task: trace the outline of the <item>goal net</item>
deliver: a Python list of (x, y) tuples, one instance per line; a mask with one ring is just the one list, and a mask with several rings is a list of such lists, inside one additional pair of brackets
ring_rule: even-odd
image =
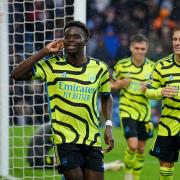
[[(16, 179), (31, 180), (45, 179), (49, 180), (56, 179), (60, 179), (60, 177), (53, 165), (55, 160), (53, 150), (50, 126), (50, 121), (48, 115), (48, 103), (46, 95), (46, 90), (44, 84), (40, 81), (15, 81), (10, 78), (9, 81), (9, 150), (9, 163), (8, 172), (10, 176)], [(64, 25), (68, 21), (74, 19), (75, 0), (7, 0), (8, 4), (8, 20), (9, 56), (9, 71), (11, 72), (13, 68), (23, 60), (30, 56), (41, 49), (49, 42), (57, 38), (62, 38)], [(7, 179), (0, 174), (0, 179)], [(7, 150), (0, 147), (1, 152)]]

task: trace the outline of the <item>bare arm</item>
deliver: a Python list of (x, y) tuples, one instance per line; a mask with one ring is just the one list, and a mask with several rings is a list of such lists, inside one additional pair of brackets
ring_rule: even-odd
[(11, 73), (11, 77), (16, 80), (30, 80), (32, 76), (32, 72), (31, 72), (33, 65), (39, 61), (41, 59), (47, 55), (51, 53), (56, 53), (64, 47), (63, 44), (63, 40), (57, 40), (50, 43), (45, 47), (39, 51), (39, 52), (35, 54), (23, 61), (18, 65), (17, 66)]
[(31, 71), (34, 64), (40, 60), (42, 58), (48, 54), (48, 50), (45, 48), (44, 48), (41, 50), (36, 54), (28, 58), (24, 61), (23, 61), (18, 65), (16, 67), (11, 73), (11, 77), (16, 80), (30, 80), (32, 75)]
[(119, 90), (123, 88), (127, 88), (128, 87), (130, 83), (130, 79), (128, 78), (123, 78), (125, 79), (117, 80), (111, 80), (111, 89), (114, 90)]
[[(105, 119), (106, 120), (111, 120), (112, 116), (112, 109), (113, 99), (111, 94), (106, 96), (101, 96), (101, 102), (102, 112)], [(112, 127), (110, 125), (106, 125), (106, 128), (104, 134), (104, 138), (105, 142), (108, 146), (105, 148), (105, 152), (108, 152), (112, 150), (114, 146), (114, 139), (112, 133)]]

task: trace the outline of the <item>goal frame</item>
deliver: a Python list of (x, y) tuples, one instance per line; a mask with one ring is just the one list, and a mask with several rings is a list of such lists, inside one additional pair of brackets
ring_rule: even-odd
[(1, 0), (0, 5), (0, 175), (3, 176), (8, 176), (9, 172), (9, 71), (8, 44), (8, 0)]
[[(8, 34), (8, 0), (1, 0), (0, 3), (0, 117), (0, 168), (0, 177), (8, 177), (9, 175), (10, 164), (9, 161), (9, 72), (9, 52), (8, 43), (9, 39)], [(86, 23), (86, 0), (74, 0), (74, 20), (79, 20), (85, 23)]]

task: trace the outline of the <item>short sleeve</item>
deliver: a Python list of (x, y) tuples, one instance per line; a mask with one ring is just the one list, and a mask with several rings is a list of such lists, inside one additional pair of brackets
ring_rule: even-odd
[(147, 88), (151, 88), (156, 89), (162, 86), (160, 85), (162, 84), (161, 81), (161, 65), (160, 64), (156, 64), (156, 65), (153, 71), (152, 72), (150, 79), (147, 86), (149, 87)]
[(109, 69), (105, 69), (104, 73), (102, 75), (100, 82), (99, 91), (101, 95), (105, 94), (109, 94), (111, 90), (110, 87), (110, 74), (108, 70)]
[(112, 75), (114, 80), (120, 79), (121, 65), (119, 62), (114, 66), (113, 74)]
[(39, 79), (43, 80), (44, 82), (46, 78), (46, 74), (45, 71), (46, 65), (45, 60), (42, 60), (40, 61), (33, 66), (32, 71), (32, 80)]

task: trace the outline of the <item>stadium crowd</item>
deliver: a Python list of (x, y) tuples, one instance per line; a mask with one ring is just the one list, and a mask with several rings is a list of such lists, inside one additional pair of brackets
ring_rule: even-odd
[(170, 39), (171, 31), (176, 23), (180, 22), (180, 14), (179, 10), (180, 6), (180, 2), (173, 0), (133, 0), (135, 1), (127, 0), (103, 0), (105, 1), (98, 0), (88, 1), (87, 24), (91, 31), (91, 38), (89, 42), (88, 51), (91, 55), (100, 59), (104, 59), (111, 68), (118, 59), (129, 56), (128, 46), (129, 44), (129, 37), (134, 34), (138, 33), (142, 33), (146, 35), (150, 41), (150, 48), (148, 57), (150, 57), (155, 61), (159, 59), (163, 56), (167, 54), (171, 51)]
[[(180, 22), (180, 1), (174, 0), (106, 0), (92, 0), (87, 2), (87, 25), (91, 33), (91, 37), (88, 43), (87, 50), (89, 55), (105, 61), (111, 69), (118, 59), (130, 56), (129, 47), (129, 40), (130, 36), (137, 33), (142, 33), (146, 35), (150, 41), (150, 45), (148, 55), (152, 60), (156, 61), (162, 57), (170, 53), (172, 48), (170, 43), (171, 31), (175, 25)], [(12, 4), (13, 0), (9, 0), (9, 48), (10, 70), (11, 71), (14, 65), (19, 63), (21, 59), (28, 56), (42, 48), (44, 44), (52, 40), (53, 39), (62, 37), (64, 22), (64, 15), (66, 15), (66, 21), (72, 19), (73, 11), (73, 5), (74, 1), (70, 0), (65, 3), (63, 0), (55, 0), (41, 1), (37, 0), (24, 2), (17, 0)], [(10, 95), (11, 93), (10, 103), (11, 123), (20, 124), (22, 123), (21, 118), (22, 114), (26, 114), (28, 124), (35, 120), (34, 122), (41, 123), (48, 121), (47, 112), (47, 102), (43, 105), (42, 98), (42, 94), (43, 84), (35, 84), (33, 89), (31, 84), (19, 82), (14, 83), (10, 78)], [(155, 108), (160, 105), (156, 103), (151, 105), (155, 107), (152, 111), (155, 120), (157, 120), (159, 115)], [(115, 93), (114, 98), (114, 118), (117, 117), (117, 96)], [(42, 112), (46, 112), (43, 121), (41, 116)], [(26, 92), (25, 96), (21, 96), (22, 92)], [(119, 125), (117, 120), (115, 120), (115, 125)], [(66, 5), (65, 12), (63, 9), (65, 4)], [(34, 117), (27, 114), (32, 114), (33, 111)], [(37, 92), (36, 96), (31, 95)], [(45, 102), (47, 101), (44, 96)], [(54, 24), (54, 18), (56, 19)]]

